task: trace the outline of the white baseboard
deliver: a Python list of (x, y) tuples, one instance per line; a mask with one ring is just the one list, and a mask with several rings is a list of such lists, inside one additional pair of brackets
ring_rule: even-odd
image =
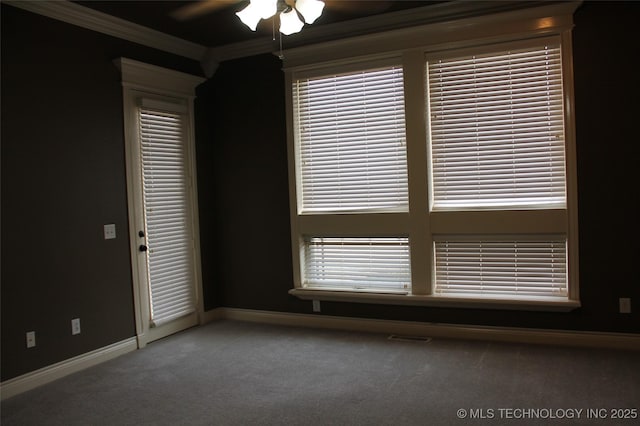
[[(138, 338), (134, 337), (60, 362), (25, 374), (5, 381), (0, 384), (0, 401), (27, 391), (74, 373), (133, 351), (137, 350), (139, 346)], [(204, 312), (200, 318), (200, 324), (204, 324), (219, 320), (224, 318), (224, 311), (220, 309), (215, 309)], [(143, 346), (147, 343), (148, 337), (140, 336)]]
[(201, 314), (200, 319), (200, 324), (203, 325), (207, 324), (211, 322), (219, 320), (224, 319), (224, 313), (226, 308), (216, 308), (211, 310), (205, 311)]
[[(231, 308), (217, 308), (204, 312), (200, 317), (202, 325), (223, 319), (279, 325), (390, 334), (438, 338), (495, 341), (504, 342), (633, 350), (640, 350), (640, 334), (554, 330), (445, 324), (329, 316), (318, 314), (304, 314)], [(0, 383), (0, 399), (6, 399), (68, 375), (136, 350), (138, 341), (134, 337), (23, 375)]]
[(136, 350), (138, 345), (135, 337), (133, 337), (98, 349), (63, 361), (3, 382), (0, 385), (0, 399), (3, 400), (35, 388), (61, 378), (68, 375), (82, 370)]
[(567, 330), (552, 330), (506, 327), (501, 327), (443, 324), (345, 317), (328, 316), (316, 314), (300, 314), (230, 308), (219, 308), (210, 314), (211, 318), (294, 326), (393, 334), (409, 336), (419, 336), (439, 338), (494, 341), (520, 343), (632, 350), (640, 350), (640, 334), (577, 331)]

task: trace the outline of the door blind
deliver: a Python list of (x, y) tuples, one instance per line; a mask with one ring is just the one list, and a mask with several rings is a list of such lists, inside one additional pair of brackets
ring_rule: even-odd
[(139, 124), (143, 178), (143, 189), (146, 218), (146, 233), (148, 245), (148, 278), (151, 296), (151, 318), (153, 325), (158, 325), (191, 313), (195, 311), (195, 302), (192, 257), (192, 240), (188, 225), (188, 204), (186, 196), (187, 182), (185, 170), (185, 125), (182, 115), (157, 111), (142, 107), (139, 113)]
[(400, 66), (314, 78), (295, 80), (293, 92), (296, 123), (302, 211), (306, 212), (390, 210), (406, 210), (408, 203), (403, 72)]
[(309, 287), (348, 290), (398, 291), (405, 293), (410, 289), (410, 266), (408, 241), (407, 237), (389, 238), (334, 238), (312, 237), (305, 240), (304, 284)]
[(428, 61), (428, 81), (430, 116), (434, 208), (522, 206), (565, 206), (565, 153), (561, 56), (560, 45), (543, 45), (538, 47), (438, 60)]
[(566, 240), (546, 241), (476, 241), (472, 240), (462, 241), (435, 241), (435, 283), (434, 294), (443, 296), (490, 297), (507, 297), (512, 298), (541, 297), (568, 298)]

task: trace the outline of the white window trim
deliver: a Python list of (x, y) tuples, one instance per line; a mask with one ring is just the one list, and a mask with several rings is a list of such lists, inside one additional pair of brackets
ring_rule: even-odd
[[(354, 78), (362, 78), (367, 79), (367, 77), (362, 77), (361, 69), (349, 69), (351, 67), (341, 67), (337, 68), (324, 68), (318, 69), (313, 72), (296, 72), (294, 78), (302, 83), (296, 92), (302, 95), (297, 100), (299, 105), (305, 105), (310, 106), (309, 99), (312, 97), (317, 99), (317, 89), (311, 90), (316, 94), (314, 95), (307, 91), (313, 84), (319, 82), (313, 78), (323, 79), (327, 76), (338, 75), (347, 75), (349, 79)], [(402, 70), (398, 70), (397, 66), (401, 64), (402, 60), (401, 57), (391, 57), (384, 61), (367, 62), (365, 66), (368, 70), (373, 70), (384, 69), (385, 78), (395, 80), (395, 85), (382, 85), (383, 89), (387, 91), (384, 96), (378, 95), (374, 98), (370, 97), (368, 101), (374, 103), (376, 108), (388, 108), (390, 104), (388, 97), (395, 95), (402, 81)], [(324, 215), (329, 212), (337, 214), (348, 212), (356, 212), (363, 208), (362, 204), (356, 205), (350, 205), (342, 209), (334, 204), (329, 207), (327, 205), (320, 202), (316, 204), (307, 200), (311, 204), (305, 208), (303, 197), (298, 198), (298, 211), (304, 214), (314, 215), (316, 211), (322, 211)], [(387, 192), (383, 195), (390, 198), (384, 198), (383, 204), (376, 207), (368, 207), (363, 210), (367, 213), (376, 212), (382, 212), (386, 213), (395, 212), (404, 212), (408, 211), (408, 201), (404, 200), (400, 201), (396, 198), (397, 192), (394, 192), (392, 198), (388, 192)], [(387, 129), (387, 132), (382, 139), (396, 139), (393, 143), (385, 142), (380, 146), (381, 141), (374, 136), (372, 140), (376, 147), (383, 147), (389, 155), (401, 156), (405, 146), (397, 144), (397, 138), (404, 137), (404, 130), (406, 127), (403, 122), (402, 129), (402, 137), (398, 132), (397, 128), (394, 126), (393, 130)], [(300, 146), (296, 146), (297, 152), (297, 172), (300, 179), (299, 183), (304, 186), (304, 170), (302, 154), (305, 150), (303, 124), (306, 120), (301, 116), (295, 127), (295, 135), (296, 139), (301, 141)], [(329, 136), (325, 136), (320, 143), (325, 150), (331, 148), (335, 150), (333, 135)], [(368, 155), (357, 159), (351, 158), (344, 161), (351, 166), (361, 165), (363, 161), (367, 161)], [(371, 202), (370, 196), (374, 196), (367, 189), (351, 186), (350, 189), (365, 190), (367, 195), (364, 193), (359, 193), (361, 203), (364, 198)], [(363, 92), (352, 93), (352, 86), (347, 93), (342, 92), (339, 96), (344, 97), (357, 96), (358, 101), (362, 101)], [(396, 188), (402, 192), (403, 199), (408, 197), (408, 193), (406, 193), (406, 181), (401, 183), (397, 183)], [(334, 118), (335, 110), (331, 108), (329, 111), (325, 110), (325, 120), (329, 119), (330, 116)], [(332, 78), (325, 79), (326, 83), (335, 88), (336, 80)], [(387, 125), (392, 122), (398, 124), (395, 120), (397, 116), (394, 109), (393, 118), (390, 116)], [(396, 106), (401, 105), (404, 109), (404, 100), (397, 98), (397, 103), (391, 103)], [(391, 184), (398, 176), (394, 174), (394, 179), (389, 175), (385, 175), (387, 179), (391, 179), (386, 184)], [(313, 178), (309, 184), (310, 189), (314, 189), (320, 187), (312, 184)], [(306, 145), (312, 151), (317, 145)], [(399, 167), (403, 167), (397, 165), (393, 172), (400, 172)], [(305, 122), (309, 125), (313, 127), (312, 120)], [(369, 84), (381, 84), (376, 78), (377, 83), (366, 83)], [(330, 95), (335, 95), (335, 92), (329, 91)], [(351, 199), (343, 199), (343, 201), (354, 201)], [(307, 80), (313, 81), (311, 84), (307, 84)], [(331, 151), (332, 155), (336, 155), (336, 151)], [(354, 70), (357, 74), (349, 74)], [(363, 65), (357, 64), (358, 68)], [(321, 103), (327, 102), (324, 99)], [(390, 71), (392, 67), (395, 71)], [(351, 119), (356, 119), (352, 115)], [(325, 121), (324, 126), (328, 126)], [(354, 126), (351, 122), (349, 126)], [(314, 141), (319, 141), (315, 137)], [(402, 177), (407, 177), (404, 173)], [(371, 107), (370, 102), (367, 106)], [(311, 134), (306, 133), (307, 137)], [(336, 83), (340, 85), (345, 83)], [(401, 118), (404, 119), (404, 113)], [(394, 136), (390, 135), (392, 131)], [(362, 131), (361, 127), (358, 131)]]
[[(289, 293), (305, 300), (325, 300), (406, 305), (568, 311), (579, 307), (578, 266), (577, 179), (571, 34), (574, 11), (581, 3), (572, 2), (535, 7), (490, 15), (472, 17), (341, 40), (289, 50), (284, 54), (290, 187), (290, 197), (294, 287)], [(498, 212), (504, 219), (499, 226), (482, 211), (448, 212), (429, 211), (429, 184), (421, 177), (430, 175), (428, 155), (424, 67), (426, 56), (433, 52), (524, 40), (550, 36), (559, 37), (562, 45), (563, 79), (565, 102), (565, 123), (567, 208), (541, 212), (534, 209), (510, 210)], [(415, 106), (406, 110), (409, 192), (410, 205), (409, 213), (370, 215), (332, 215), (320, 218), (297, 213), (295, 136), (293, 126), (292, 84), (297, 74), (313, 74), (316, 69), (351, 69), (359, 63), (367, 63), (402, 56), (404, 71), (406, 104)], [(568, 301), (535, 300), (475, 299), (454, 298), (431, 295), (432, 271), (428, 260), (433, 258), (433, 241), (424, 235), (454, 233), (459, 234), (469, 227), (469, 218), (481, 223), (482, 233), (530, 232), (567, 235), (568, 253)], [(302, 235), (324, 231), (346, 235), (409, 235), (411, 241), (412, 295), (399, 295), (345, 291), (328, 291), (302, 288), (301, 265)], [(469, 231), (478, 233), (478, 225)], [(352, 52), (359, 52), (360, 56), (354, 57)], [(497, 212), (490, 212), (494, 219)]]

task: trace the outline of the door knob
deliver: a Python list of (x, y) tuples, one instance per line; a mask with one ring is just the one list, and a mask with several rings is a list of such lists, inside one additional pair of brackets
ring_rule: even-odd
[(144, 252), (148, 250), (148, 247), (145, 245), (140, 245), (139, 247), (139, 251), (142, 252)]
[(143, 231), (139, 231), (138, 233), (139, 237), (144, 237), (145, 235)]

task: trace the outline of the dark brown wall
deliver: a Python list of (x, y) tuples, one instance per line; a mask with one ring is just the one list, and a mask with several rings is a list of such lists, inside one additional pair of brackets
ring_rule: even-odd
[[(430, 308), (322, 302), (322, 315), (332, 315), (434, 322), (540, 328), (640, 332), (640, 283), (636, 266), (640, 257), (637, 211), (633, 207), (639, 200), (637, 169), (639, 146), (636, 128), (639, 116), (637, 70), (634, 64), (639, 45), (628, 29), (636, 27), (640, 9), (637, 3), (586, 3), (575, 13), (574, 50), (579, 187), (580, 285), (582, 308), (566, 313)], [(283, 75), (280, 61), (271, 54), (255, 57), (223, 63), (212, 80), (202, 87), (200, 105), (213, 126), (210, 138), (200, 140), (198, 147), (198, 165), (200, 172), (201, 223), (206, 249), (203, 253), (207, 273), (204, 281), (212, 295), (206, 307), (224, 306), (311, 314), (311, 303), (301, 301), (287, 294), (292, 285), (288, 198)], [(634, 314), (618, 314), (618, 297), (632, 297)]]
[[(2, 265), (2, 380), (135, 336), (127, 216), (123, 129), (122, 90), (118, 71), (112, 63), (112, 59), (123, 56), (192, 73), (200, 72), (197, 63), (26, 12), (2, 4)], [(117, 239), (103, 240), (103, 224), (116, 223)], [(25, 333), (35, 329), (37, 347), (26, 350)], [(72, 337), (70, 320), (81, 318), (82, 333)]]
[[(581, 296), (585, 303), (585, 310), (594, 324), (606, 329), (640, 332), (640, 276), (638, 269), (640, 258), (640, 225), (637, 207), (640, 201), (639, 175), (640, 141), (638, 130), (640, 111), (637, 100), (640, 95), (640, 86), (636, 64), (640, 49), (638, 42), (638, 18), (640, 14), (640, 2), (587, 2), (577, 11), (574, 35), (574, 55), (577, 126), (577, 152), (578, 156)], [(633, 315), (617, 315), (618, 297), (632, 297)]]
[[(205, 308), (228, 306), (281, 311), (297, 311), (300, 305), (286, 294), (293, 285), (290, 235), (286, 135), (284, 105), (284, 83), (280, 60), (271, 54), (222, 63), (213, 78), (199, 88), (196, 104), (199, 111), (196, 117), (198, 172), (202, 263), (205, 286)], [(204, 137), (203, 121), (208, 123), (208, 137)]]
[[(2, 5), (2, 381), (135, 335), (128, 240), (121, 87), (112, 59), (122, 56), (195, 74), (200, 73), (197, 63)], [(634, 61), (639, 49), (629, 30), (635, 27), (639, 9), (637, 3), (585, 3), (575, 15), (574, 46), (580, 222), (580, 287), (583, 307), (571, 313), (545, 313), (411, 307), (323, 302), (323, 315), (330, 315), (484, 325), (629, 332), (640, 332), (640, 288), (636, 264), (640, 257), (637, 215), (633, 208), (639, 199), (637, 171), (639, 148), (637, 133), (639, 88)], [(280, 60), (269, 54), (222, 63), (214, 78), (199, 87), (196, 102), (196, 136), (201, 239), (205, 308), (222, 306), (310, 314), (312, 305), (287, 294), (292, 285), (283, 77)], [(634, 314), (617, 314), (618, 297), (632, 297)], [(115, 222), (119, 238), (105, 241), (102, 236), (102, 225)], [(25, 350), (25, 331), (36, 330), (38, 347)], [(70, 336), (70, 319), (81, 317), (82, 335)]]

